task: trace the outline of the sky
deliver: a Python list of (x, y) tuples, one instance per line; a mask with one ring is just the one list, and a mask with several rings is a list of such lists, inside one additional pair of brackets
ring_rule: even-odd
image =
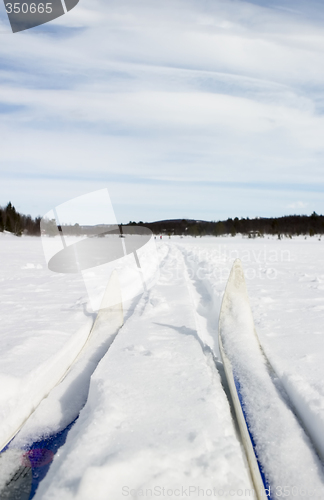
[(104, 188), (108, 189), (118, 222), (145, 221), (179, 218), (221, 220), (230, 217), (267, 217), (298, 214), (324, 213), (324, 3), (316, 0), (162, 0), (80, 0), (79, 4), (67, 14), (47, 24), (15, 34), (4, 34), (5, 12), (0, 8), (0, 123), (0, 205), (12, 202), (19, 211), (42, 216), (55, 207), (76, 197)]

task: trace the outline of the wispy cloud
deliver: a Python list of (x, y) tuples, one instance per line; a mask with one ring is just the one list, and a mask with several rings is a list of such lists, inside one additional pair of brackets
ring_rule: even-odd
[(289, 204), (288, 207), (288, 208), (297, 209), (299, 209), (298, 210), (307, 208), (308, 205), (309, 204), (301, 201), (297, 201), (297, 202)]
[[(324, 34), (320, 16), (315, 16), (310, 4), (279, 2), (215, 1), (207, 5), (197, 0), (166, 0), (162, 2), (84, 0), (67, 15), (50, 24), (32, 30), (1, 38), (0, 55), (0, 136), (2, 140), (0, 162), (3, 181), (0, 185), (0, 201), (19, 198), (22, 209), (36, 213), (44, 213), (54, 205), (94, 188), (113, 185), (121, 220), (133, 219), (132, 206), (140, 219), (147, 219), (183, 216), (185, 210), (194, 217), (209, 218), (214, 213), (237, 215), (281, 215), (287, 208), (304, 210), (308, 206), (321, 213), (324, 207), (319, 191), (324, 187), (322, 161), (324, 150), (324, 69), (323, 64)], [(307, 206), (293, 206), (298, 192), (312, 183), (316, 184), (318, 191), (306, 188), (310, 201)], [(284, 187), (286, 199), (279, 193), (280, 203), (275, 203), (279, 185)], [(37, 186), (37, 202), (31, 192)], [(264, 196), (265, 186), (269, 186), (267, 201)], [(259, 195), (255, 185), (263, 186)]]

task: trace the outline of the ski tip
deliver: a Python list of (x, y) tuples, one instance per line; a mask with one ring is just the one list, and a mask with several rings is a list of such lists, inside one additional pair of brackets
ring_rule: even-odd
[(248, 295), (246, 285), (243, 267), (240, 259), (236, 259), (233, 264), (229, 277), (225, 290), (224, 297), (232, 295), (238, 293), (245, 296), (247, 298)]
[(111, 274), (104, 294), (100, 306), (99, 311), (116, 305), (122, 303), (122, 298), (121, 293), (120, 284), (117, 271), (113, 270)]
[(229, 279), (229, 283), (230, 281), (234, 281), (235, 283), (245, 281), (244, 276), (244, 272), (241, 260), (238, 257), (234, 262), (232, 267)]
[(121, 327), (124, 321), (123, 308), (122, 296), (119, 278), (116, 269), (111, 273), (111, 275), (101, 302), (96, 321), (94, 327), (99, 319), (103, 317), (107, 312), (113, 313), (117, 316), (119, 316), (119, 322)]
[(224, 325), (228, 320), (230, 318), (236, 318), (241, 317), (243, 321), (242, 315), (244, 311), (250, 315), (250, 306), (247, 288), (246, 285), (242, 263), (240, 259), (236, 259), (233, 264), (225, 289), (220, 312), (219, 321), (219, 338), (223, 336)]

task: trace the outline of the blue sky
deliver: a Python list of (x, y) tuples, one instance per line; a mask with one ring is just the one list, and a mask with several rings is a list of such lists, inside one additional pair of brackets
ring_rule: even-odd
[(46, 25), (16, 34), (0, 34), (0, 205), (12, 201), (21, 212), (42, 215), (59, 204), (88, 192), (107, 187), (119, 222), (173, 218), (191, 218), (215, 220), (231, 217), (277, 216), (294, 213), (324, 213), (324, 7), (321, 1), (282, 0), (264, 1), (200, 0), (80, 0), (78, 6), (61, 18)]

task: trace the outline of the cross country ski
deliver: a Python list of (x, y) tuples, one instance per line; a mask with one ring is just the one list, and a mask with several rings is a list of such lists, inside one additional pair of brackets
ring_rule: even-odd
[[(113, 341), (123, 323), (123, 312), (121, 294), (117, 272), (113, 270), (104, 294), (98, 314), (89, 334), (80, 350), (76, 351), (74, 359), (67, 368), (63, 361), (59, 370), (52, 372), (52, 387), (43, 397), (35, 411), (26, 417), (23, 423), (12, 438), (7, 438), (7, 442), (0, 456), (0, 499), (17, 500), (30, 500), (34, 495), (40, 482), (45, 476), (48, 471), (53, 458), (58, 449), (64, 444), (68, 433), (78, 417), (78, 413), (86, 401), (86, 390), (78, 394), (74, 395), (72, 389), (75, 382), (88, 388), (91, 374)], [(42, 439), (31, 441), (34, 427), (33, 420), (37, 422), (42, 421), (42, 426), (46, 429), (46, 422), (43, 417), (46, 413), (46, 402), (51, 400), (51, 393), (56, 388), (57, 395), (70, 397), (70, 409), (67, 413), (65, 420), (67, 425), (50, 434), (44, 435)]]
[[(241, 261), (237, 259), (233, 265), (223, 299), (219, 321), (219, 346), (240, 432), (250, 469), (256, 493), (258, 499), (271, 499), (283, 497), (284, 492), (293, 491), (302, 492), (299, 476), (298, 457), (303, 456), (303, 460), (315, 460), (319, 464), (315, 451), (292, 410), (291, 404), (282, 386), (263, 351), (256, 333)], [(278, 467), (278, 463), (287, 463), (286, 468)], [(302, 493), (298, 493), (297, 498), (302, 498)]]

